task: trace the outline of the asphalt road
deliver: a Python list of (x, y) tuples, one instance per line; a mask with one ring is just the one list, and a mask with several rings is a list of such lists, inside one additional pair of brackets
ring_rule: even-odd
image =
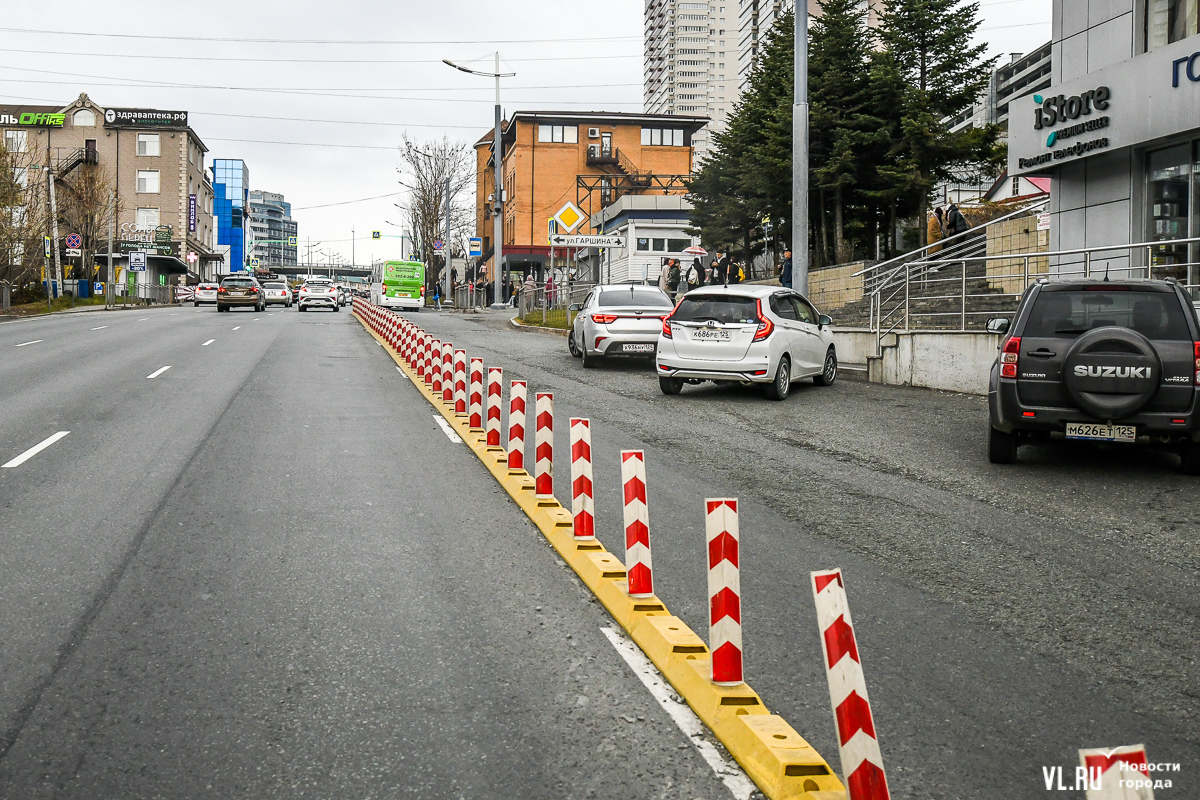
[(838, 757), (808, 576), (809, 570), (843, 567), (883, 754), (895, 798), (1042, 797), (1044, 768), (1060, 766), (1071, 776), (1081, 748), (1145, 743), (1151, 761), (1181, 764), (1161, 798), (1200, 796), (1200, 595), (1200, 481), (1178, 474), (1178, 458), (1162, 453), (1090, 446), (1022, 448), (1020, 464), (1003, 468), (986, 462), (986, 398), (843, 380), (826, 389), (803, 382), (784, 403), (772, 403), (750, 388), (687, 387), (679, 398), (662, 396), (648, 361), (615, 361), (585, 372), (560, 337), (511, 329), (503, 313), (463, 315), (422, 313), (413, 317), (428, 330), (530, 384), (529, 391), (555, 392), (557, 494), (568, 505), (567, 417), (592, 419), (598, 536), (614, 553), (623, 551), (618, 450), (645, 449), (657, 594), (698, 632), (707, 633), (702, 499), (708, 496), (741, 497), (743, 617), (747, 677), (771, 710), (783, 715), (836, 766)]
[(601, 631), (613, 622), (463, 445), (450, 442), (417, 392), (350, 314), (195, 310), (186, 307), (59, 316), (0, 325), (0, 463), (8, 462), (57, 432), (70, 432), (0, 477), (0, 798), (354, 797), (713, 798), (734, 796), (689, 740)]

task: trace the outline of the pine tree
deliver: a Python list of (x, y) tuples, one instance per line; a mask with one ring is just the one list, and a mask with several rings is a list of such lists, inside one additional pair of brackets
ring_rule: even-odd
[[(986, 44), (971, 45), (972, 38), (980, 26), (978, 1), (959, 4), (958, 0), (886, 0), (878, 33), (887, 55), (879, 64), (884, 74), (892, 72), (899, 83), (898, 124), (891, 153), (895, 163), (879, 170), (898, 198), (915, 199), (920, 221), (925, 219), (929, 194), (937, 181), (951, 179), (964, 164), (988, 162), (998, 135), (994, 125), (951, 135), (942, 120), (972, 105), (986, 87), (995, 59), (985, 60)], [(925, 226), (921, 224), (921, 243), (925, 245)]]

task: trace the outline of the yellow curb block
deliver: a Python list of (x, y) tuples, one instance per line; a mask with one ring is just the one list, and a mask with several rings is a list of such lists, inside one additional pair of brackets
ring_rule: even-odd
[(623, 560), (605, 550), (598, 541), (575, 541), (571, 514), (554, 498), (536, 498), (533, 479), (526, 470), (509, 470), (505, 448), (487, 446), (484, 432), (470, 429), (466, 416), (455, 415), (452, 404), (444, 403), (384, 340), (355, 314), (364, 328), (382, 344), (405, 375), (444, 418), (618, 622), (761, 789), (772, 800), (847, 800), (846, 790), (830, 766), (783, 718), (769, 713), (759, 696), (746, 684), (729, 687), (715, 685), (711, 680), (711, 659), (705, 642), (678, 618), (671, 615), (658, 597), (632, 598), (627, 594)]

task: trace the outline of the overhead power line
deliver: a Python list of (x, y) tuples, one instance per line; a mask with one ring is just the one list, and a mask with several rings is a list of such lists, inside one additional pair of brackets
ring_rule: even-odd
[(0, 27), (3, 32), (60, 36), (70, 36), (175, 41), (271, 44), (336, 45), (446, 45), (515, 44), (574, 42), (641, 41), (643, 36), (577, 37), (538, 39), (414, 40), (315, 39), (290, 39), (223, 37), (177, 36), (142, 34), (12, 28)]
[(397, 196), (399, 192), (391, 192), (386, 194), (333, 203), (304, 207), (297, 207), (292, 209), (293, 212), (298, 211), (317, 209), (350, 204)]
[[(0, 48), (0, 53), (9, 53), (109, 58), (164, 60), (216, 62), (335, 64), (441, 64), (443, 59), (324, 59), (300, 58), (223, 57), (143, 54), (126, 54), (95, 52), (55, 51)], [(536, 57), (505, 59), (503, 61), (516, 63), (525, 62), (629, 59), (643, 59), (643, 53), (625, 55), (593, 55), (550, 57)], [(1030, 0), (1007, 0), (1011, 2), (1026, 2)]]

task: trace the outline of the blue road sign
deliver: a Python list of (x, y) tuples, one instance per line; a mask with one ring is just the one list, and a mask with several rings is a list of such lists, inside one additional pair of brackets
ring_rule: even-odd
[(471, 238), (469, 241), (469, 257), (482, 257), (482, 238)]

